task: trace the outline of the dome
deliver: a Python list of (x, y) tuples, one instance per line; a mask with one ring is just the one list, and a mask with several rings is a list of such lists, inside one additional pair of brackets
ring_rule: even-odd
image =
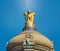
[[(48, 38), (41, 34), (36, 31), (26, 30), (28, 31), (25, 31), (11, 39), (9, 42), (8, 47), (7, 45), (8, 49), (11, 49), (12, 47), (21, 46), (24, 44), (24, 39), (26, 35), (26, 34), (30, 34), (33, 38), (32, 37), (32, 42), (36, 45), (42, 45), (47, 47), (51, 49), (53, 49), (53, 44), (52, 43)], [(31, 42), (31, 44), (32, 44), (32, 43)]]
[(35, 13), (30, 11), (29, 9), (29, 11), (24, 13), (24, 14), (26, 21), (25, 25), (23, 29), (23, 32), (14, 37), (8, 42), (7, 47), (7, 51), (54, 51), (53, 47), (53, 43), (46, 37), (42, 34), (36, 31), (35, 25), (33, 21), (34, 19)]

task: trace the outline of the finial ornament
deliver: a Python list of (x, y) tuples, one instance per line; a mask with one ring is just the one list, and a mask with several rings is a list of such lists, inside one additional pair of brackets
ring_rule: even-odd
[(24, 13), (25, 18), (26, 22), (26, 26), (29, 27), (34, 27), (34, 19), (35, 13), (30, 11), (29, 9), (28, 11)]

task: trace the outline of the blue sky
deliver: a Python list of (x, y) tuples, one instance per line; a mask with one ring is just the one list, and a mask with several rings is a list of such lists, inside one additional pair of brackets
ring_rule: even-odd
[(52, 41), (53, 41), (54, 45), (54, 47), (55, 51), (59, 51), (60, 49), (59, 44), (60, 46), (60, 1), (58, 0), (0, 0), (0, 51), (6, 51), (6, 43), (12, 38), (18, 34), (21, 33), (24, 26), (25, 20), (23, 15), (25, 11), (27, 11), (29, 9), (35, 12), (36, 13), (35, 20), (34, 20), (37, 30), (37, 31), (41, 33), (47, 37)]

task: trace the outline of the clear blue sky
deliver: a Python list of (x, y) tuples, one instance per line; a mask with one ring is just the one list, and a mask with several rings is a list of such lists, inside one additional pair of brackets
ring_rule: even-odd
[(6, 51), (6, 43), (13, 37), (22, 32), (22, 28), (24, 27), (25, 20), (23, 14), (23, 13), (29, 9), (35, 12), (36, 14), (35, 18), (35, 22), (37, 30), (37, 31), (41, 33), (47, 37), (52, 41), (53, 41), (54, 45), (54, 47), (55, 51), (59, 51), (60, 49), (60, 45), (59, 47), (60, 43), (60, 1), (58, 0), (0, 0), (0, 51)]

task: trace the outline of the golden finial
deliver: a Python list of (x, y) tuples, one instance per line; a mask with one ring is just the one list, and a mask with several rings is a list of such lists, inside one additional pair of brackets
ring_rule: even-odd
[(29, 9), (28, 11), (24, 13), (25, 18), (26, 22), (26, 26), (30, 27), (34, 27), (34, 19), (35, 13), (30, 11)]

